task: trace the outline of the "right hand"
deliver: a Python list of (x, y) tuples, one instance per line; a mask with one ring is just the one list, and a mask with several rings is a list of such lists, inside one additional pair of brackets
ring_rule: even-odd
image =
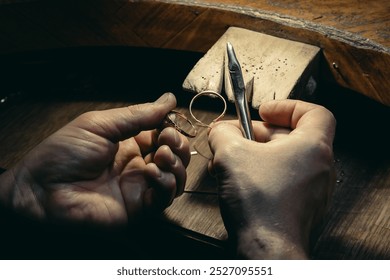
[(260, 115), (264, 122), (253, 121), (255, 141), (248, 140), (243, 137), (237, 122), (227, 121), (216, 123), (209, 133), (209, 143), (214, 156), (209, 165), (211, 172), (217, 176), (221, 213), (230, 238), (237, 243), (239, 254), (245, 258), (267, 259), (286, 258), (307, 258), (310, 231), (320, 220), (326, 212), (335, 182), (332, 142), (334, 138), (336, 121), (330, 111), (321, 106), (295, 100), (283, 100), (264, 103), (259, 109)]

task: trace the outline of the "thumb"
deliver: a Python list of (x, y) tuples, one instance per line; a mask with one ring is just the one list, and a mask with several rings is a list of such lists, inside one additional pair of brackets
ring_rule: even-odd
[(71, 124), (78, 127), (108, 139), (115, 143), (136, 135), (141, 131), (153, 129), (159, 126), (167, 113), (176, 107), (176, 97), (171, 93), (166, 93), (154, 102), (150, 103), (138, 104), (125, 107), (107, 110), (88, 112), (75, 119)]
[(220, 149), (230, 149), (231, 145), (237, 145), (235, 144), (241, 145), (243, 141), (248, 140), (244, 138), (240, 129), (237, 122), (230, 122), (222, 121), (214, 124), (209, 132), (208, 138), (209, 142), (210, 148), (213, 154)]

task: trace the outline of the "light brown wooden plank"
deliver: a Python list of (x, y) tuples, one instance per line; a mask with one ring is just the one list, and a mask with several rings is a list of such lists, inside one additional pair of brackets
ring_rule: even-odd
[(208, 195), (196, 193), (186, 193), (176, 200), (174, 202), (165, 212), (166, 217), (175, 225), (179, 226), (185, 229), (188, 229), (212, 238), (223, 241), (227, 239), (227, 234), (220, 215), (218, 202), (218, 198), (216, 194), (212, 195), (208, 194)]
[[(244, 13), (252, 9), (271, 17), (280, 18), (278, 20), (287, 22), (297, 20), (296, 25), (300, 20), (302, 25), (306, 23), (325, 27), (330, 27), (347, 33), (353, 38), (354, 34), (359, 37), (369, 39), (373, 45), (375, 44), (390, 47), (390, 43), (389, 39), (390, 33), (389, 29), (390, 19), (388, 16), (390, 12), (390, 3), (387, 1), (361, 1), (351, 0), (347, 1), (329, 0), (325, 1), (305, 0), (261, 1), (233, 0), (215, 0), (209, 1), (201, 0), (197, 1), (198, 5), (213, 6), (218, 6), (221, 8), (237, 10), (241, 7)], [(168, 2), (178, 2), (191, 4), (191, 0), (167, 1)]]
[(310, 0), (274, 2), (264, 1), (234, 1), (230, 0), (208, 1), (115, 1), (111, 0), (59, 1), (33, 1), (2, 4), (0, 8), (0, 52), (9, 52), (74, 46), (113, 45), (161, 47), (205, 52), (213, 45), (229, 26), (236, 26), (271, 35), (321, 47), (324, 55), (323, 74), (330, 73), (328, 79), (390, 106), (390, 95), (388, 94), (390, 70), (389, 31), (389, 16), (390, 6), (389, 1), (364, 1), (350, 0), (346, 2), (332, 1), (321, 2)]

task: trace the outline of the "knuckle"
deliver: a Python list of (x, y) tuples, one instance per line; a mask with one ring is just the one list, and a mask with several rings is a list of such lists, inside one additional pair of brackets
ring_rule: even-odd
[(305, 144), (308, 146), (311, 153), (317, 155), (317, 157), (328, 162), (334, 161), (333, 160), (333, 147), (329, 145), (326, 141), (320, 140), (314, 140), (309, 139), (311, 140), (307, 140)]
[(77, 117), (76, 120), (82, 122), (86, 122), (88, 123), (94, 121), (97, 117), (97, 112), (95, 111), (88, 111), (90, 112), (86, 112)]
[(235, 160), (236, 160), (236, 154), (237, 150), (239, 150), (243, 148), (237, 141), (233, 141), (226, 144), (227, 145), (222, 145), (217, 149), (215, 151), (213, 163), (217, 166), (222, 165), (222, 163), (226, 161), (231, 162)]

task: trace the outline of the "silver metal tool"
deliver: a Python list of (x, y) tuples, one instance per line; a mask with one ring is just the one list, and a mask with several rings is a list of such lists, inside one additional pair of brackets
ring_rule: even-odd
[(235, 99), (235, 103), (238, 119), (239, 119), (242, 132), (245, 138), (252, 140), (254, 140), (253, 128), (250, 115), (248, 104), (245, 92), (245, 86), (241, 69), (241, 67), (238, 61), (234, 50), (232, 44), (228, 42), (227, 45), (228, 65)]

